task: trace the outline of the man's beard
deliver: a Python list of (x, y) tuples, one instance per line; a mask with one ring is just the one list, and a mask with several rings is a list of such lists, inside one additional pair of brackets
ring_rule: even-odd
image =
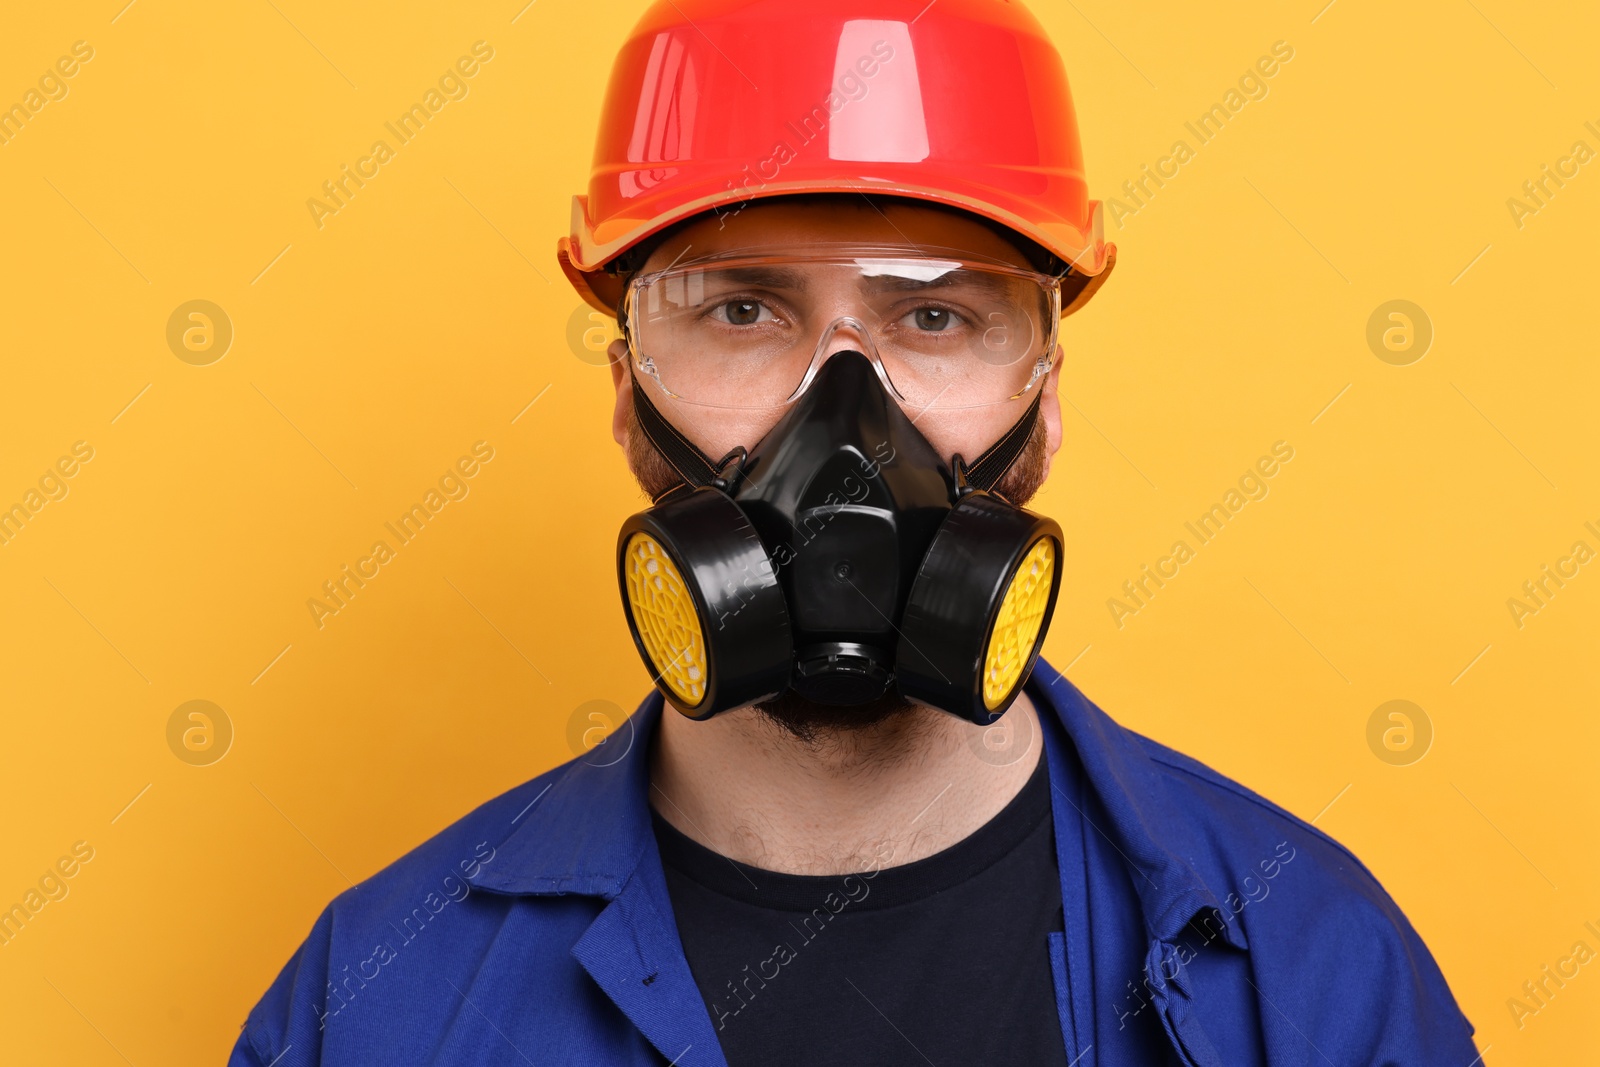
[[(839, 735), (871, 728), (924, 707), (902, 697), (894, 688), (867, 704), (833, 705), (808, 700), (790, 689), (773, 699), (755, 704), (755, 708), (768, 720), (809, 746)], [(627, 459), (630, 470), (647, 496), (653, 501), (684, 482), (644, 432), (631, 401), (627, 416)], [(1037, 419), (1020, 456), (992, 490), (1019, 508), (1025, 505), (1043, 484), (1048, 453), (1046, 425), (1042, 417)]]

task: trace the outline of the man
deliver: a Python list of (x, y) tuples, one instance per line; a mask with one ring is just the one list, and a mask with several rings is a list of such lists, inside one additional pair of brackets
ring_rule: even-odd
[(1102, 285), (1116, 258), (1085, 189), (1073, 111), (1060, 61), (1031, 15), (1009, 0), (662, 1), (636, 27), (613, 72), (591, 184), (558, 257), (586, 301), (618, 315), (626, 338), (613, 346), (614, 434), (653, 505), (624, 524), (616, 553), (626, 619), (658, 689), (601, 747), (490, 802), (332, 904), (247, 1021), (233, 1057), (241, 1065), (382, 1064), (1455, 1064), (1475, 1063), (1472, 1029), (1406, 918), (1355, 858), (1312, 827), (1193, 761), (1120, 728), (1037, 656), (1059, 586), (1061, 529), (1022, 507), (1044, 481), (1060, 441), (1058, 324)]

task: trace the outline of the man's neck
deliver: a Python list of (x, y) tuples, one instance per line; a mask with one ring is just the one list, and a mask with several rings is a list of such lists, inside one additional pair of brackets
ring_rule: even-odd
[(696, 723), (666, 706), (650, 752), (650, 805), (670, 824), (699, 843), (727, 857), (767, 870), (799, 874), (841, 874), (914, 862), (961, 841), (996, 815), (1022, 789), (1043, 753), (1043, 739), (1036, 709), (1024, 692), (994, 727), (979, 727), (937, 709), (919, 708), (860, 731), (830, 732), (807, 744), (751, 707), (726, 713)]

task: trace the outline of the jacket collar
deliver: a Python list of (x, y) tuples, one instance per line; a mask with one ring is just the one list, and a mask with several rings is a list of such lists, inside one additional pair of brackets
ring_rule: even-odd
[[(1098, 801), (1098, 810), (1081, 811), (1091, 830), (1109, 840), (1127, 863), (1147, 930), (1159, 940), (1172, 942), (1195, 916), (1211, 908), (1226, 920), (1234, 913), (1224, 910), (1218, 894), (1232, 892), (1214, 869), (1209, 883), (1189, 857), (1196, 855), (1196, 844), (1210, 840), (1215, 831), (1202, 823), (1192, 804), (1180, 803), (1171, 793), (1172, 771), (1157, 765), (1147, 750), (1148, 740), (1115, 722), (1041, 657), (1027, 686), (1042, 717), (1051, 708), (1079, 762), (1087, 785)], [(1234, 921), (1222, 922), (1222, 938), (1239, 950), (1248, 948), (1242, 925)], [(1052, 749), (1053, 732), (1046, 723), (1046, 757), (1059, 760), (1064, 754)]]
[[(654, 843), (649, 804), (649, 751), (665, 707), (659, 691), (652, 691), (633, 715), (592, 751), (553, 771), (533, 794), (495, 863), (468, 880), (477, 887), (500, 893), (534, 895), (585, 894), (615, 900)], [(1027, 686), (1041, 717), (1053, 712), (1075, 752), (1100, 810), (1083, 814), (1094, 830), (1106, 836), (1128, 863), (1147, 929), (1155, 938), (1172, 941), (1195, 915), (1210, 907), (1225, 915), (1218, 893), (1232, 890), (1218, 881), (1208, 884), (1187, 857), (1195, 844), (1209, 837), (1196, 815), (1169, 795), (1170, 772), (1155, 765), (1141, 737), (1116, 723), (1041, 657)], [(1223, 938), (1238, 948), (1248, 947), (1239, 923), (1224, 922)], [(1044, 730), (1053, 775), (1062, 758), (1054, 730)]]
[(654, 689), (632, 716), (624, 720), (600, 745), (544, 776), (547, 784), (530, 783), (528, 805), (515, 820), (517, 827), (500, 847), (495, 863), (484, 867), (468, 882), (480, 888), (508, 894), (557, 895), (576, 893), (614, 900), (633, 873), (654, 837), (648, 801), (649, 781), (648, 754), (663, 711), (663, 697)]

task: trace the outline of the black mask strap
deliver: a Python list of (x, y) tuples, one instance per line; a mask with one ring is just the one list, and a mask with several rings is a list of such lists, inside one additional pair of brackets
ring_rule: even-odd
[[(634, 375), (632, 390), (637, 420), (646, 437), (687, 485), (698, 487), (709, 485), (719, 478), (719, 467), (664, 417), (649, 398), (646, 390)], [(1005, 476), (1021, 455), (1037, 423), (1043, 389), (1034, 396), (1029, 408), (1006, 433), (966, 468), (966, 483), (973, 488), (990, 491)]]
[(632, 390), (637, 420), (646, 437), (686, 483), (696, 488), (709, 485), (718, 477), (718, 468), (704, 453), (666, 420), (648, 397), (646, 388), (633, 375)]
[(1035, 395), (1028, 409), (1006, 433), (967, 467), (966, 478), (971, 487), (983, 490), (992, 490), (1021, 456), (1038, 420), (1043, 391), (1042, 387)]

